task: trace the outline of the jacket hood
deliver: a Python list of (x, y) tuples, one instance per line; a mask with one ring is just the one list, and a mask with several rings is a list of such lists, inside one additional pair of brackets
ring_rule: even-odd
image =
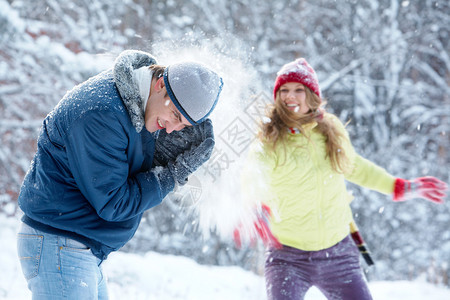
[(141, 97), (138, 85), (133, 78), (133, 71), (142, 67), (157, 64), (156, 59), (151, 54), (137, 50), (125, 50), (116, 58), (113, 69), (114, 78), (117, 88), (131, 119), (133, 125), (138, 133), (141, 131), (145, 123), (144, 114), (145, 110), (144, 106), (144, 102)]

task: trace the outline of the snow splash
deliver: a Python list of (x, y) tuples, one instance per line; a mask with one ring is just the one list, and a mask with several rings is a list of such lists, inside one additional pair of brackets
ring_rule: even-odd
[[(215, 142), (215, 148), (210, 160), (194, 173), (190, 177), (188, 184), (173, 194), (185, 202), (183, 207), (189, 207), (198, 217), (198, 226), (206, 239), (213, 230), (225, 240), (229, 240), (232, 236), (234, 229), (240, 227), (243, 241), (247, 240), (246, 233), (251, 234), (255, 217), (255, 208), (258, 204), (258, 197), (249, 198), (244, 196), (243, 188), (248, 191), (241, 181), (241, 172), (247, 164), (246, 159), (249, 148), (255, 138), (257, 130), (257, 124), (265, 108), (265, 102), (272, 103), (270, 97), (258, 93), (265, 90), (261, 85), (256, 70), (252, 65), (250, 58), (250, 50), (246, 51), (242, 42), (231, 38), (224, 38), (223, 36), (219, 39), (202, 41), (199, 46), (173, 44), (173, 42), (165, 42), (153, 44), (154, 52), (159, 64), (167, 65), (182, 61), (191, 61), (201, 63), (216, 71), (223, 79), (223, 89), (215, 109), (210, 116), (214, 126)], [(223, 53), (224, 49), (235, 52)], [(255, 188), (257, 186), (255, 177)]]

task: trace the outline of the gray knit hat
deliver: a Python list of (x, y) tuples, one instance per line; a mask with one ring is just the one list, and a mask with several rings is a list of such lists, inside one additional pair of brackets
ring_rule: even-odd
[(213, 110), (219, 98), (223, 85), (223, 81), (221, 77), (213, 71), (204, 65), (192, 62), (184, 62), (170, 65), (166, 68), (163, 75), (165, 84), (169, 97), (177, 108), (192, 125), (198, 124), (204, 121)]

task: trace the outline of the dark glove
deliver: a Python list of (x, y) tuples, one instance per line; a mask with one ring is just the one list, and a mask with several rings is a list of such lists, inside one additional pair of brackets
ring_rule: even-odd
[[(257, 218), (253, 225), (256, 232), (261, 239), (264, 245), (270, 247), (279, 249), (282, 248), (282, 244), (278, 240), (272, 233), (269, 226), (269, 220), (272, 216), (270, 208), (266, 205), (263, 204), (257, 212)], [(233, 238), (235, 243), (238, 248), (240, 248), (242, 243), (241, 238), (241, 232), (242, 228), (236, 228), (233, 233)], [(253, 235), (251, 238), (252, 242), (254, 241)]]
[[(202, 139), (202, 134), (198, 132), (199, 130), (198, 126), (204, 123), (201, 124), (193, 126), (186, 127), (179, 131), (174, 131), (169, 134), (164, 130), (159, 130), (156, 138), (155, 143), (154, 164), (158, 166), (167, 166), (170, 161), (174, 162), (179, 155), (185, 152), (195, 146), (197, 146), (205, 139)], [(206, 123), (209, 120), (205, 120)]]
[(396, 201), (404, 201), (409, 200), (415, 198), (423, 198), (432, 202), (440, 204), (444, 202), (445, 192), (447, 190), (447, 186), (445, 183), (434, 177), (429, 176), (427, 177), (422, 177), (411, 180), (407, 180), (399, 178), (396, 179), (394, 187), (393, 200)]
[(184, 128), (183, 130), (173, 132), (168, 134), (163, 130), (160, 131), (155, 143), (154, 163), (168, 168), (177, 183), (182, 185), (186, 183), (189, 175), (198, 169), (204, 163), (209, 159), (212, 153), (215, 143), (212, 123), (210, 119), (206, 119), (205, 121), (197, 125)]

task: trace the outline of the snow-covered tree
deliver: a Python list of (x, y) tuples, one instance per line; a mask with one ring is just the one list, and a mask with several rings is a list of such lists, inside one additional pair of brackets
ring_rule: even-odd
[[(36, 148), (36, 139), (42, 120), (68, 89), (111, 65), (114, 58), (121, 50), (131, 48), (149, 51), (163, 58), (168, 49), (181, 51), (185, 48), (212, 52), (222, 59), (226, 58), (241, 63), (245, 68), (230, 65), (225, 71), (229, 85), (238, 90), (228, 102), (245, 104), (250, 94), (270, 93), (276, 71), (285, 63), (301, 56), (306, 57), (317, 71), (323, 93), (328, 100), (328, 110), (337, 113), (343, 121), (351, 120), (348, 127), (356, 149), (364, 156), (384, 167), (397, 176), (405, 178), (432, 175), (449, 182), (450, 115), (449, 54), (450, 3), (442, 0), (407, 1), (403, 0), (344, 0), (220, 1), (216, 0), (174, 1), (42, 0), (0, 0), (0, 213), (19, 215), (16, 201), (21, 182)], [(348, 185), (356, 197), (352, 205), (356, 219), (379, 267), (368, 273), (369, 278), (386, 279), (410, 279), (425, 275), (432, 281), (449, 285), (450, 235), (449, 204), (438, 206), (419, 200), (402, 203), (392, 203), (389, 197)], [(203, 263), (238, 264), (256, 270), (261, 254), (248, 249), (238, 250), (228, 241), (221, 240), (218, 233), (211, 233), (208, 239), (203, 239), (197, 225), (197, 216), (174, 197), (147, 213), (136, 236), (124, 250), (129, 251), (155, 250), (168, 253), (188, 255)], [(258, 73), (258, 82), (242, 82), (239, 72)]]

